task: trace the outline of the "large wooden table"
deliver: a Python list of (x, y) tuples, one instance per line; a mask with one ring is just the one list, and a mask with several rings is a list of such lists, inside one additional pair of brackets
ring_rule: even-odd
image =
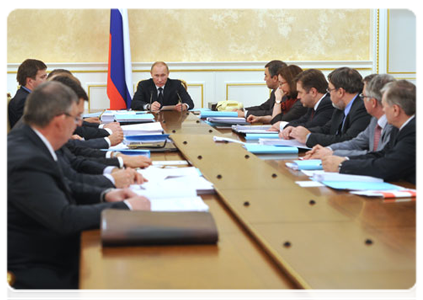
[(166, 132), (170, 133), (180, 152), (176, 153), (153, 153), (152, 160), (174, 160), (185, 159), (200, 169), (204, 176), (214, 184), (217, 194), (203, 197), (215, 219), (219, 233), (218, 245), (126, 247), (101, 247), (100, 230), (86, 231), (81, 235), (80, 288), (85, 289), (290, 289), (294, 288), (317, 289), (407, 289), (412, 287), (416, 280), (416, 201), (393, 202), (357, 196), (323, 187), (303, 188), (298, 186), (295, 181), (308, 179), (300, 172), (285, 168), (285, 160), (263, 160), (248, 152), (238, 144), (215, 143), (211, 138), (215, 135), (240, 138), (230, 131), (219, 131), (198, 120), (192, 113), (161, 112), (157, 116)]

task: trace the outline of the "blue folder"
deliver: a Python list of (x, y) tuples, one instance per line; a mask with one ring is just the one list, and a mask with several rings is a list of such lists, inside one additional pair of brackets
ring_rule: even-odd
[(356, 181), (358, 182), (344, 181), (322, 181), (323, 184), (331, 188), (341, 190), (397, 190), (402, 188), (395, 185), (384, 182), (364, 182)]
[(134, 142), (142, 142), (147, 141), (158, 142), (165, 141), (169, 136), (169, 134), (161, 134), (157, 135), (139, 135), (125, 136), (125, 138), (127, 141)]
[(115, 116), (114, 117), (117, 122), (132, 122), (153, 121), (154, 119), (154, 115), (152, 114), (141, 114), (135, 113), (137, 114), (115, 114)]
[(296, 147), (286, 146), (280, 147), (282, 146), (263, 145), (257, 144), (245, 144), (244, 146), (246, 150), (252, 153), (257, 154), (297, 154), (298, 152), (298, 148)]
[(238, 117), (238, 113), (237, 112), (219, 111), (201, 111), (200, 118), (203, 119), (209, 117)]
[(323, 170), (322, 163), (320, 159), (312, 159), (310, 160), (294, 160), (293, 163), (294, 163), (298, 166), (298, 170)]
[(277, 133), (260, 134), (254, 133), (248, 133), (245, 135), (245, 139), (248, 141), (249, 140), (258, 140), (260, 138), (270, 138), (268, 139), (275, 138), (279, 138), (279, 134)]

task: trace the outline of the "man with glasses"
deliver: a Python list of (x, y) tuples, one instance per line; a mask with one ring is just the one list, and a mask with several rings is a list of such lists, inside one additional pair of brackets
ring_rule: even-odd
[(149, 200), (137, 195), (128, 189), (120, 190), (107, 190), (90, 185), (72, 185), (64, 180), (55, 152), (69, 139), (75, 129), (79, 116), (77, 104), (78, 98), (72, 90), (58, 82), (48, 82), (39, 86), (31, 93), (26, 101), (23, 118), (25, 125), (8, 133), (8, 200), (7, 212), (8, 232), (7, 237), (8, 269), (16, 276), (15, 289), (67, 289), (78, 288), (80, 234), (82, 230), (99, 228), (101, 213), (106, 208), (142, 210), (150, 210)]
[(325, 146), (338, 142), (349, 140), (355, 137), (367, 127), (370, 121), (371, 116), (367, 112), (364, 106), (363, 101), (359, 95), (362, 91), (363, 87), (362, 76), (354, 69), (346, 67), (342, 67), (331, 72), (328, 76), (328, 87), (327, 91), (330, 95), (332, 103), (335, 108), (331, 120), (322, 126), (307, 128), (300, 126), (296, 127), (290, 134), (290, 137), (295, 139), (302, 143), (305, 143), (308, 147), (312, 147), (318, 144)]
[(319, 145), (314, 146), (312, 150), (306, 153), (305, 159), (319, 159), (329, 155), (344, 156), (361, 155), (373, 151), (382, 150), (389, 141), (391, 131), (393, 126), (387, 123), (386, 117), (383, 111), (381, 90), (386, 84), (395, 80), (391, 75), (384, 74), (380, 75), (374, 74), (367, 76), (364, 80), (364, 92), (359, 96), (363, 99), (365, 108), (372, 118), (368, 127), (356, 137), (350, 140), (330, 145), (326, 147)]
[(382, 90), (382, 100), (383, 110), (387, 118), (387, 122), (395, 127), (391, 132), (390, 141), (382, 150), (370, 152), (364, 155), (346, 157), (332, 156), (327, 156), (322, 159), (323, 169), (328, 172), (338, 172), (346, 174), (350, 174), (372, 176), (384, 179), (386, 181), (395, 181), (404, 180), (416, 185), (416, 121), (415, 117), (416, 109), (416, 86), (410, 82), (405, 80), (399, 80), (388, 83)]

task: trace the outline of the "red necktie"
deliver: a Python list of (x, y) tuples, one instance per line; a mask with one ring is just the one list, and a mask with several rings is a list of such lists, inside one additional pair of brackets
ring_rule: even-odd
[(381, 136), (382, 129), (378, 124), (375, 129), (374, 136), (374, 146), (373, 151), (377, 151), (378, 144), (380, 140)]

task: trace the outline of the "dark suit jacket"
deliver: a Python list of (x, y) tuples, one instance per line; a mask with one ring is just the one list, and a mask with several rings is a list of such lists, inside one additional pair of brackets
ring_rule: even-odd
[[(192, 109), (194, 106), (194, 104), (189, 94), (188, 94), (181, 81), (168, 78), (163, 91), (164, 100), (161, 106), (172, 105), (176, 105), (179, 101), (180, 96), (182, 103), (186, 103), (189, 107), (188, 109)], [(158, 96), (156, 87), (152, 79), (148, 79), (139, 82), (136, 93), (135, 93), (130, 107), (134, 110), (144, 110), (144, 106), (147, 104), (150, 104), (157, 101)]]
[(272, 115), (275, 102), (275, 90), (272, 90), (270, 97), (267, 101), (258, 106), (252, 106), (244, 109), (247, 110), (247, 115), (244, 117), (248, 117), (250, 115), (259, 116)]
[(29, 92), (22, 87), (21, 87), (10, 101), (8, 107), (8, 111), (10, 127), (11, 129), (16, 124), (21, 117), (22, 117), (25, 103), (27, 98), (29, 94)]
[(87, 158), (98, 163), (103, 164), (108, 166), (112, 166), (121, 167), (117, 158), (106, 158), (106, 151), (104, 151), (97, 149), (81, 146), (76, 145), (70, 140), (65, 145), (67, 149), (69, 149), (72, 154), (78, 157), (79, 156)]
[(15, 288), (78, 288), (79, 246), (79, 235), (82, 230), (99, 228), (101, 211), (107, 208), (128, 209), (123, 202), (109, 203), (100, 203), (100, 193), (104, 190), (97, 187), (77, 185), (70, 187), (65, 183), (60, 167), (53, 159), (47, 148), (31, 128), (25, 125), (21, 128), (10, 132), (8, 136), (8, 233), (7, 237), (8, 257), (8, 267), (16, 276)]
[(96, 139), (84, 140), (69, 140), (68, 143), (71, 143), (76, 146), (91, 148), (96, 149), (107, 149), (109, 148), (109, 144), (107, 142), (104, 138), (94, 138)]
[[(334, 110), (329, 94), (326, 94), (319, 104), (317, 109), (314, 113), (314, 108), (308, 108), (307, 113), (298, 119), (290, 122), (285, 126), (290, 126), (294, 127), (301, 126), (308, 128), (325, 125), (331, 118)], [(313, 118), (312, 116), (313, 113)]]
[(109, 132), (107, 130), (103, 129), (99, 129), (98, 126), (96, 127), (87, 124), (89, 124), (88, 122), (84, 122), (82, 126), (78, 126), (75, 130), (74, 134), (77, 134), (82, 137), (86, 140), (97, 138), (100, 138), (109, 136)]
[(400, 132), (396, 127), (391, 132), (390, 142), (382, 150), (358, 156), (353, 156), (348, 160), (343, 162), (340, 172), (348, 174), (368, 175), (384, 179), (386, 181), (394, 181), (405, 180), (414, 184), (416, 183), (416, 121), (414, 117)]
[(279, 121), (291, 121), (296, 120), (300, 118), (306, 114), (307, 110), (307, 108), (303, 106), (301, 102), (298, 99), (287, 112), (283, 112), (279, 114), (272, 119), (270, 123), (273, 124)]
[(353, 103), (349, 113), (346, 118), (343, 128), (340, 130), (343, 121), (344, 115), (343, 111), (336, 109), (334, 111), (331, 120), (324, 125), (319, 127), (312, 127), (308, 128), (311, 133), (308, 138), (306, 144), (308, 147), (312, 147), (318, 144), (324, 146), (343, 141), (352, 139), (367, 127), (370, 121), (371, 117), (367, 112), (361, 97), (357, 96)]

